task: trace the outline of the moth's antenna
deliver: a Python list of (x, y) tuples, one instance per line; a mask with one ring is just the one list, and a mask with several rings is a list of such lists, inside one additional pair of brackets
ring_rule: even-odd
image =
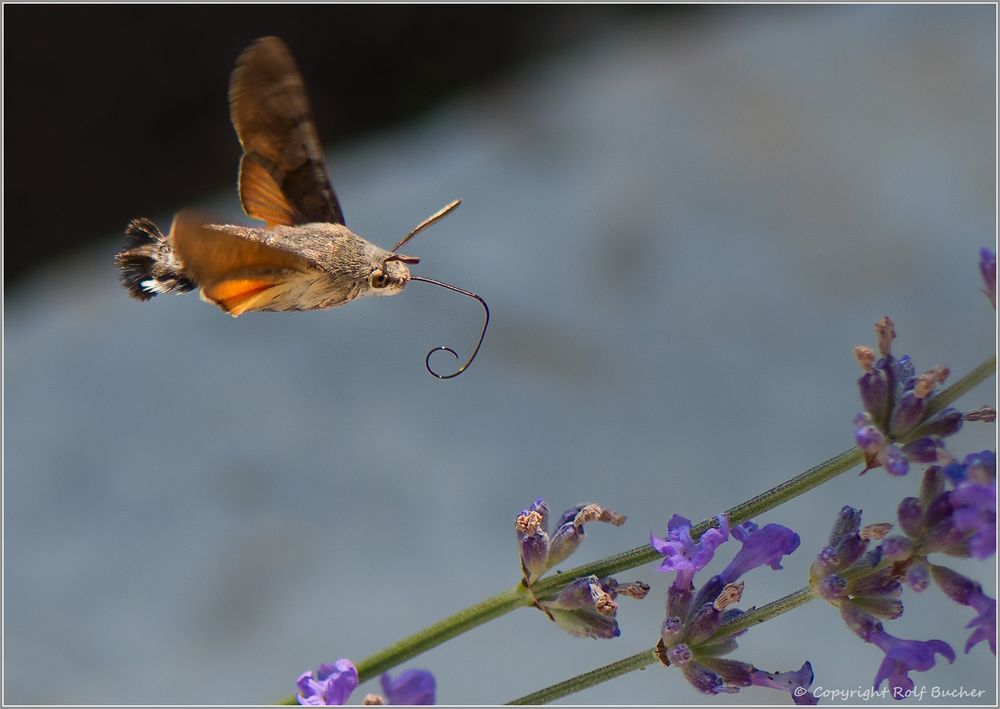
[[(472, 354), (465, 363), (460, 366), (457, 371), (447, 375), (440, 374), (432, 368), (430, 361), (433, 354), (438, 351), (444, 351), (453, 355), (457, 361), (459, 356), (452, 348), (442, 345), (431, 350), (426, 354), (425, 365), (429, 373), (440, 379), (451, 379), (463, 373), (476, 357), (482, 344), (489, 324), (490, 316), (488, 305), (479, 295), (455, 286), (436, 280), (411, 275), (410, 280), (424, 282), (451, 290), (477, 300), (482, 305), (485, 315), (484, 324), (478, 341)], [(429, 219), (436, 220), (459, 203), (456, 201), (437, 214)]]
[(461, 200), (454, 200), (437, 212), (427, 218), (420, 224), (412, 230), (390, 250), (390, 253), (395, 253), (410, 240), (419, 233), (445, 216), (461, 204)]

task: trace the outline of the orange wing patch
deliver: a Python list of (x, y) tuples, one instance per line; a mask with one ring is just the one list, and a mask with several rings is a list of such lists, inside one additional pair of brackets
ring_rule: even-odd
[(234, 280), (222, 281), (202, 289), (202, 293), (205, 298), (218, 305), (235, 317), (250, 309), (257, 296), (279, 284), (273, 280), (251, 279), (232, 279)]
[(241, 160), (239, 176), (239, 191), (244, 211), (250, 216), (265, 221), (271, 226), (278, 224), (283, 225), (294, 225), (298, 220), (295, 210), (290, 204), (271, 172), (261, 161), (260, 157), (255, 154), (245, 154)]

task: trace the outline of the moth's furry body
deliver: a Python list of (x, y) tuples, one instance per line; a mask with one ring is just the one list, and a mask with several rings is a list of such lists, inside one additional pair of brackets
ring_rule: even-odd
[(212, 225), (208, 227), (277, 248), (286, 248), (304, 257), (311, 265), (306, 271), (289, 271), (287, 281), (255, 297), (254, 306), (243, 310), (298, 311), (334, 308), (366, 295), (386, 296), (401, 293), (410, 277), (409, 269), (402, 263), (393, 260), (385, 264), (385, 274), (390, 284), (381, 288), (371, 288), (370, 277), (382, 269), (382, 265), (391, 253), (356, 235), (341, 224), (311, 223), (293, 227), (279, 225), (267, 230), (235, 225)]
[[(310, 223), (294, 226), (277, 225), (267, 228), (201, 223), (198, 217), (186, 212), (177, 216), (168, 235), (163, 236), (150, 220), (138, 219), (129, 224), (129, 246), (116, 257), (126, 286), (134, 297), (145, 300), (162, 293), (183, 293), (199, 287), (202, 299), (220, 306), (234, 316), (253, 311), (298, 311), (334, 308), (366, 295), (393, 295), (402, 291), (410, 277), (409, 269), (389, 252), (355, 234), (342, 224)], [(219, 286), (213, 278), (215, 269), (207, 269), (199, 264), (225, 262), (226, 283), (239, 283), (238, 287)], [(239, 252), (250, 250), (238, 263), (233, 245), (239, 246)], [(258, 244), (268, 249), (256, 254), (251, 244)], [(372, 283), (373, 276), (380, 277), (376, 288)], [(254, 256), (266, 256), (265, 264)], [(273, 258), (274, 251), (282, 258)]]

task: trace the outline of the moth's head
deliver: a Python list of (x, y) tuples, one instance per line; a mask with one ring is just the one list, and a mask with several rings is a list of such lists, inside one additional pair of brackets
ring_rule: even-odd
[(374, 266), (367, 280), (373, 295), (387, 296), (397, 294), (403, 290), (411, 277), (407, 264), (415, 264), (420, 262), (418, 258), (395, 254), (392, 254), (380, 264)]

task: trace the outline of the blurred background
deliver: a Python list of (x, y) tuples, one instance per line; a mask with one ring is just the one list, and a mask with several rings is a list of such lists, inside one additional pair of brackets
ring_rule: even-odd
[[(852, 345), (874, 343), (872, 323), (888, 313), (919, 370), (946, 363), (956, 379), (994, 352), (995, 315), (978, 289), (977, 248), (995, 243), (995, 8), (988, 6), (447, 7), (443, 6), (4, 6), (5, 542), (5, 701), (9, 703), (266, 703), (291, 694), (298, 673), (343, 656), (357, 661), (416, 630), (514, 584), (520, 575), (512, 518), (539, 496), (556, 511), (596, 500), (630, 517), (624, 528), (595, 527), (567, 567), (643, 544), (675, 512), (700, 521), (850, 447), (857, 400)], [(407, 247), (423, 260), (415, 272), (476, 290), (490, 303), (494, 318), (479, 358), (461, 378), (441, 383), (422, 369), (426, 350), (444, 342), (467, 354), (482, 324), (479, 309), (465, 299), (417, 284), (396, 298), (361, 301), (332, 312), (227, 316), (191, 295), (137, 303), (120, 286), (112, 261), (128, 219), (147, 215), (166, 228), (176, 210), (196, 205), (242, 221), (234, 180), (240, 152), (225, 104), (229, 73), (241, 48), (268, 33), (287, 40), (305, 77), (333, 182), (352, 230), (386, 247), (454, 197), (464, 205)], [(618, 576), (654, 586), (647, 600), (620, 604), (621, 638), (603, 642), (574, 640), (533, 610), (521, 609), (405, 664), (435, 671), (440, 703), (500, 703), (656, 644), (669, 579), (648, 566)], [(809, 658), (824, 689), (868, 688), (883, 654), (850, 634), (833, 609), (814, 602), (748, 633), (733, 656), (769, 670), (794, 670)], [(859, 478), (853, 471), (758, 520), (792, 526), (803, 541), (782, 572), (761, 569), (747, 576), (744, 606), (760, 605), (799, 588), (841, 505), (863, 507), (866, 522), (893, 520), (895, 507), (919, 482), (875, 471)], [(962, 655), (971, 613), (934, 589), (904, 596), (906, 613), (887, 628), (898, 637), (944, 639), (960, 652), (957, 661), (914, 676), (917, 686), (987, 690), (975, 703), (995, 704), (995, 659), (983, 644)], [(715, 698), (696, 695), (677, 672), (651, 667), (569, 698), (575, 704), (780, 703), (788, 699), (760, 689)], [(959, 455), (995, 445), (993, 426), (969, 425), (948, 444)], [(995, 596), (995, 564), (954, 563), (979, 581)], [(992, 379), (959, 402), (967, 410), (996, 401)]]

